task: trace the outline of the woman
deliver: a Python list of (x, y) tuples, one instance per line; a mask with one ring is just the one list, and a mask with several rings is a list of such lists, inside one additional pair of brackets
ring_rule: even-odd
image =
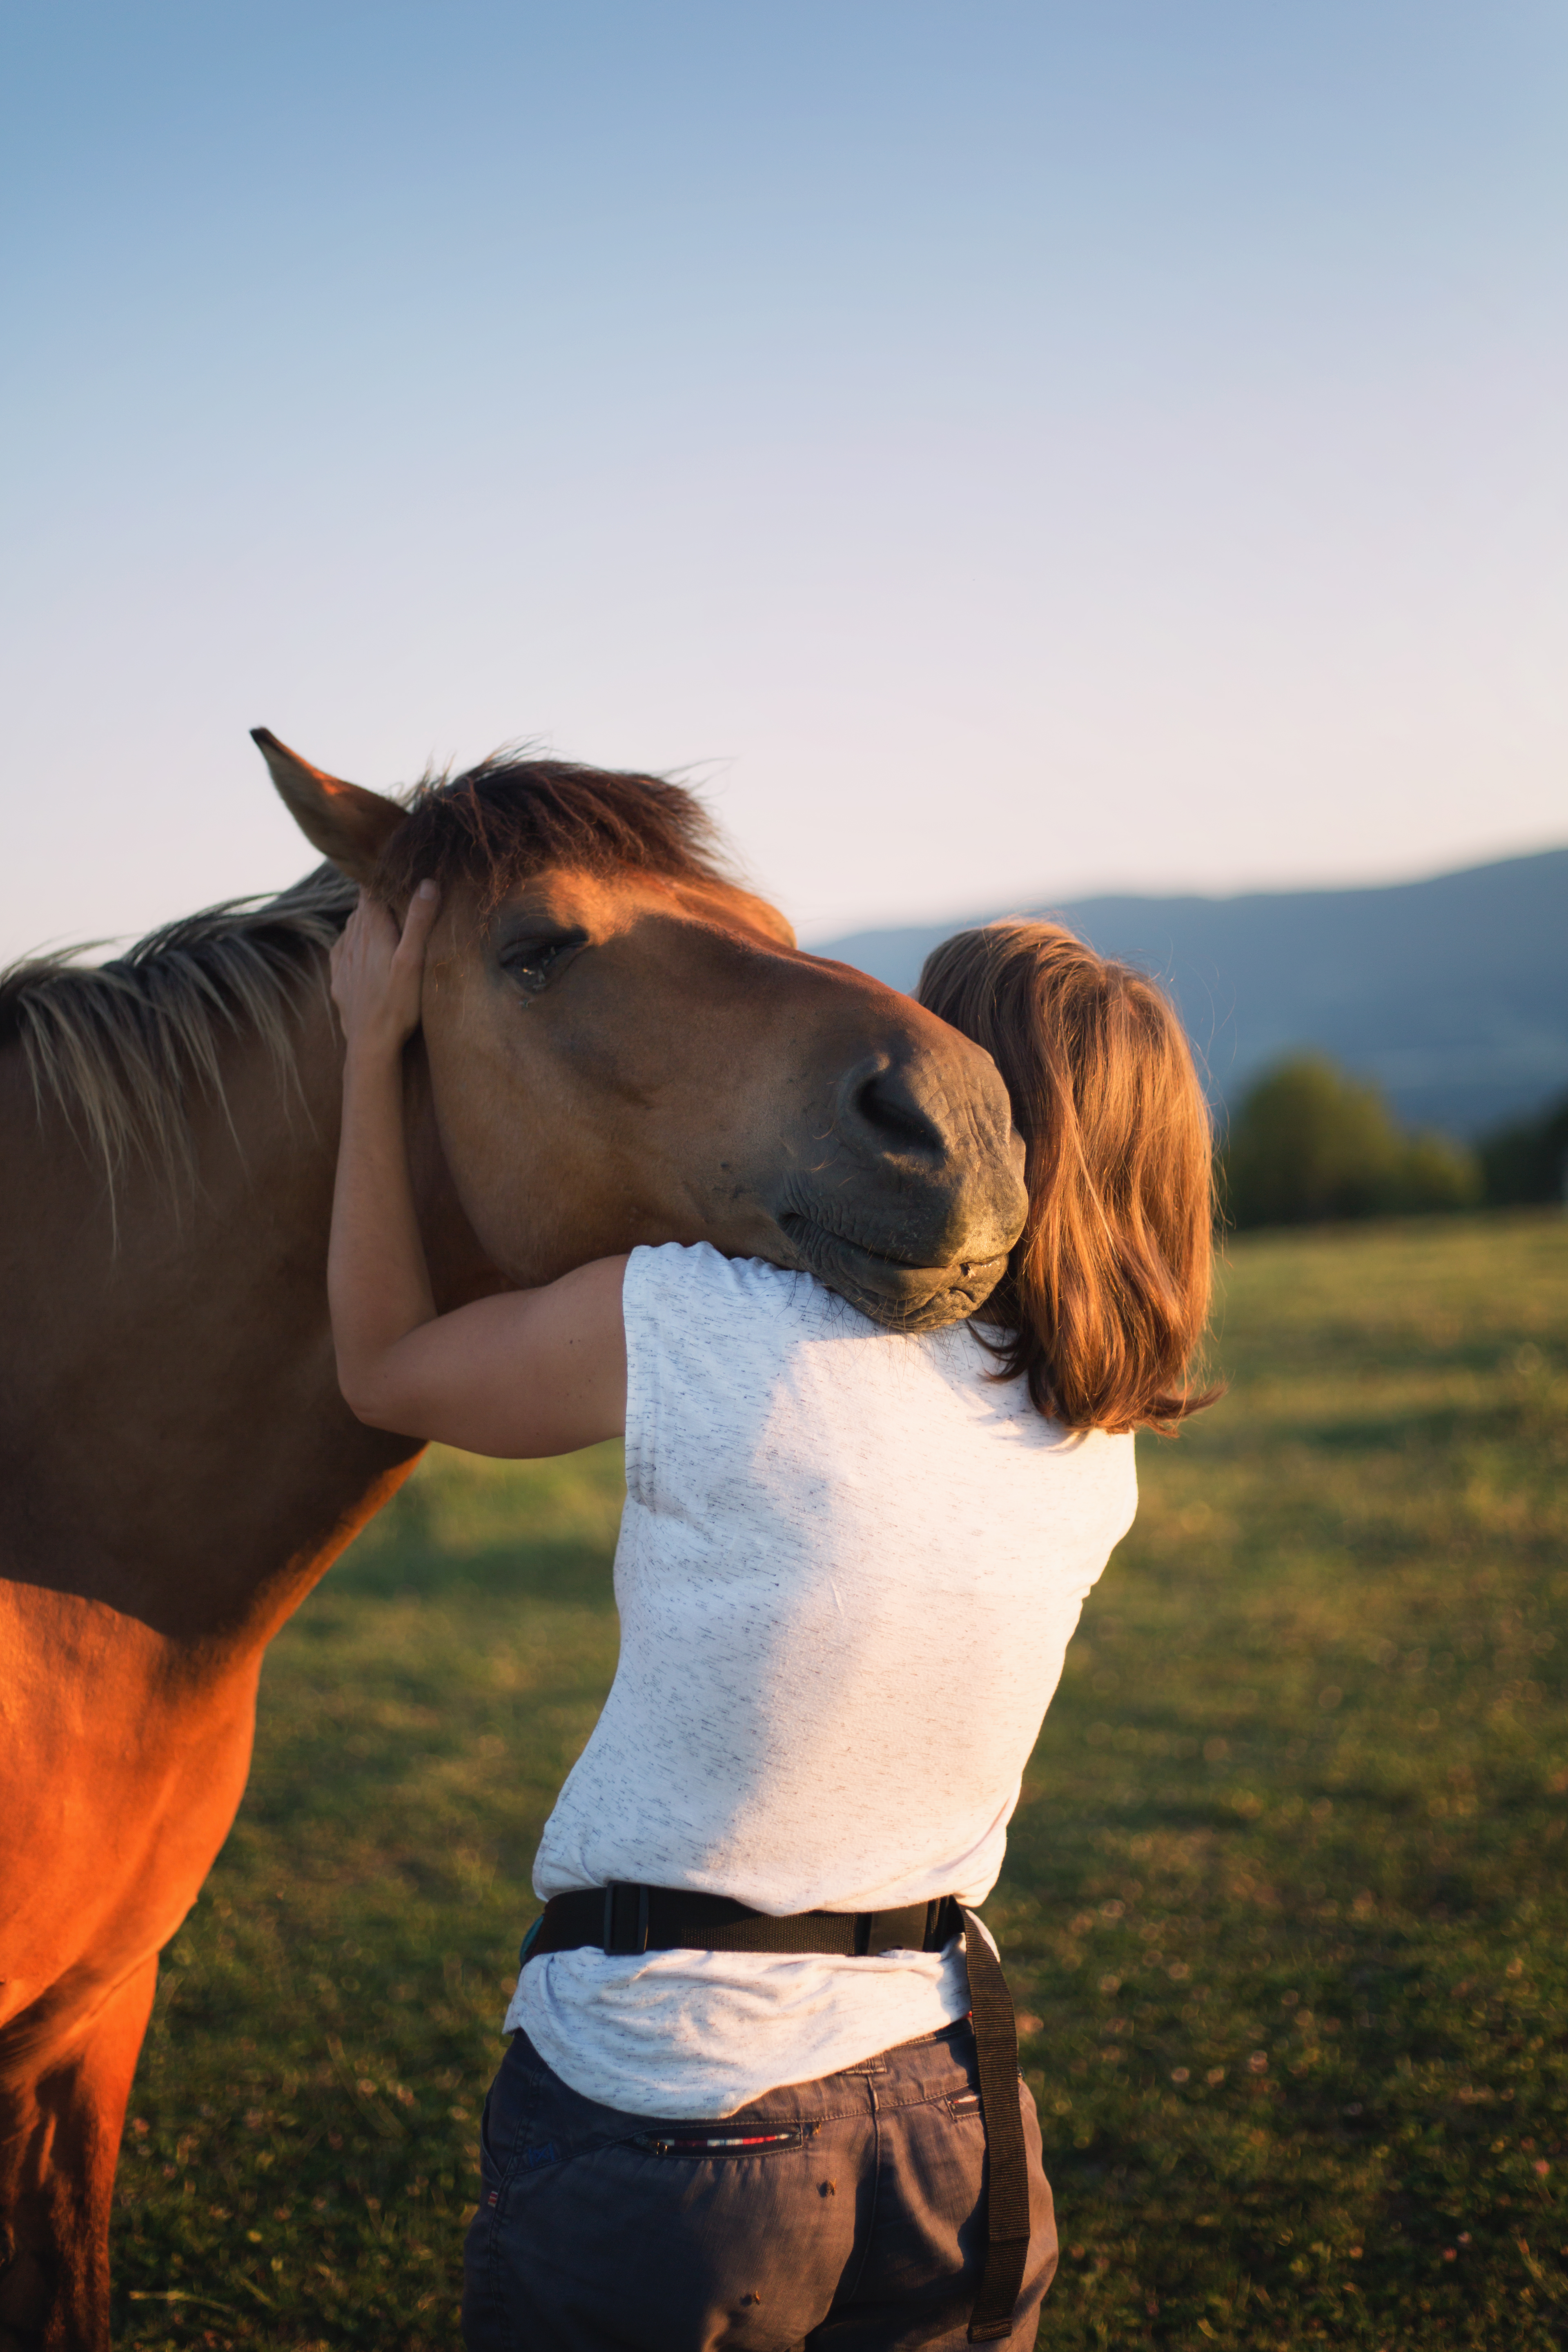
[(1204, 1402), (1185, 1383), (1209, 1296), (1208, 1119), (1182, 1032), (1158, 990), (1048, 925), (1016, 923), (959, 935), (929, 961), (921, 1000), (993, 1052), (1027, 1147), (1030, 1216), (984, 1328), (889, 1336), (805, 1275), (672, 1244), (585, 1266), (550, 1286), (434, 1313), (404, 1165), (399, 1052), (417, 1021), (421, 961), (437, 898), (422, 884), (403, 927), (364, 902), (333, 961), (349, 1055), (330, 1276), (340, 1380), (351, 1408), (371, 1423), (496, 1454), (542, 1455), (626, 1433), (628, 1496), (616, 1567), (623, 1645), (614, 1688), (544, 1832), (533, 1878), (548, 1906), (506, 2021), (514, 2036), (485, 2109), (482, 2198), (467, 2245), (464, 2331), (471, 2352), (788, 2347), (868, 2352), (984, 2339), (1028, 2345), (1057, 2251), (1034, 2104), (1018, 2078), (999, 1971), (969, 1910), (994, 1884), (1021, 1777), (1082, 1602), (1135, 1511), (1132, 1429), (1172, 1425)]

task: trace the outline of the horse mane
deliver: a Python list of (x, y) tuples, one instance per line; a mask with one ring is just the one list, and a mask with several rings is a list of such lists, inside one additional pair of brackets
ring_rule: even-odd
[(221, 1047), (244, 1034), (261, 1040), (285, 1084), (295, 1075), (296, 1011), (304, 991), (322, 979), (322, 959), (353, 908), (355, 886), (328, 864), (274, 897), (232, 900), (162, 926), (110, 962), (84, 967), (79, 948), (17, 963), (0, 974), (0, 1044), (20, 1043), (39, 1110), (50, 1100), (63, 1111), (101, 1162), (112, 1193), (129, 1161), (138, 1158), (189, 1186), (195, 1175), (188, 1108), (195, 1095), (225, 1103)]

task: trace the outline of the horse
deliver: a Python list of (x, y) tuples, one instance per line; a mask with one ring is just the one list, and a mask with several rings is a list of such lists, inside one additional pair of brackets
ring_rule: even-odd
[(940, 1327), (984, 1303), (1025, 1218), (1022, 1153), (1001, 1079), (987, 1055), (902, 995), (798, 948), (783, 916), (732, 878), (699, 803), (672, 783), (545, 760), (499, 758), (402, 801), (331, 777), (256, 730), (272, 780), (324, 865), (291, 889), (175, 921), (96, 969), (64, 957), (20, 965), (0, 981), (0, 1244), (6, 1334), (0, 1358), (0, 2352), (103, 2352), (109, 2342), (109, 2217), (123, 2119), (163, 1947), (177, 1930), (227, 1833), (246, 1786), (264, 1646), (415, 1463), (418, 1444), (359, 1424), (337, 1391), (324, 1279), (342, 1055), (326, 988), (327, 954), (362, 886), (399, 909), (424, 871), (444, 885), (405, 1078), (410, 1163), (438, 1305), (548, 1280), (598, 1255), (673, 1239), (809, 1269), (889, 1328)]

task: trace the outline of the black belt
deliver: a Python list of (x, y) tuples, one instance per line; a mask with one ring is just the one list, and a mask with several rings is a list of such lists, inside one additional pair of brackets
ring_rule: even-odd
[(975, 1916), (951, 1896), (892, 1910), (857, 1914), (815, 1911), (777, 1918), (725, 1897), (664, 1888), (621, 1884), (554, 1895), (529, 1932), (520, 1961), (589, 1946), (620, 1957), (650, 1950), (684, 1949), (859, 1956), (893, 1949), (941, 1950), (961, 1929), (964, 1933), (983, 2123), (987, 2148), (987, 2240), (980, 2285), (968, 2329), (970, 2341), (1003, 2340), (1009, 2336), (1027, 2257), (1030, 2232), (1027, 2167), (1019, 2100), (1016, 2026), (1004, 1972)]

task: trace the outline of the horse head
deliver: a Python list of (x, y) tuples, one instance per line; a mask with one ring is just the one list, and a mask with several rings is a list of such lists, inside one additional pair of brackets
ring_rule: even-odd
[(491, 761), (448, 782), (421, 787), (408, 805), (314, 770), (265, 730), (255, 731), (276, 785), (306, 835), (337, 867), (401, 911), (418, 879), (433, 873), (444, 896), (426, 961), (422, 1034), (437, 1133), (458, 1200), (489, 1262), (512, 1283), (529, 1286), (643, 1242), (695, 1242), (810, 1271), (883, 1325), (933, 1328), (972, 1313), (998, 1280), (1026, 1215), (1022, 1150), (1000, 1076), (987, 1054), (906, 997), (845, 965), (800, 951), (782, 915), (726, 876), (700, 807), (677, 785), (546, 761)]

